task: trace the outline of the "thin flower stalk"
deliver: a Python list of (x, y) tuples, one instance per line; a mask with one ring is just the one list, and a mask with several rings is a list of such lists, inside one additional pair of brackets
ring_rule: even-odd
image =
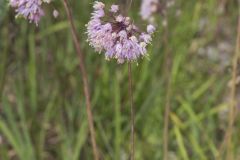
[(126, 8), (125, 13), (121, 12), (118, 5), (112, 5), (108, 10), (103, 2), (95, 1), (93, 7), (94, 11), (88, 24), (86, 25), (87, 29), (88, 42), (95, 50), (95, 51), (100, 53), (104, 52), (106, 60), (116, 59), (118, 63), (122, 64), (123, 63), (128, 62), (128, 68), (129, 90), (130, 101), (131, 113), (131, 147), (130, 159), (133, 160), (135, 159), (135, 140), (134, 136), (135, 132), (134, 130), (135, 126), (134, 118), (135, 119), (133, 102), (132, 83), (132, 73), (131, 62), (137, 62), (139, 58), (142, 58), (148, 56), (147, 51), (147, 46), (152, 42), (152, 36), (155, 31), (155, 27), (151, 24), (147, 26), (146, 32), (142, 32), (133, 22), (130, 17), (124, 16), (122, 15), (126, 15), (131, 5), (132, 1), (133, 0), (129, 0)]
[(240, 7), (240, 2), (238, 2), (238, 10), (239, 8), (238, 19), (237, 34), (236, 45), (235, 54), (233, 58), (232, 69), (232, 79), (231, 83), (230, 100), (229, 106), (228, 125), (227, 130), (224, 137), (222, 144), (220, 146), (218, 153), (216, 157), (217, 160), (221, 160), (222, 159), (222, 155), (226, 148), (226, 159), (229, 160), (235, 160), (234, 157), (233, 149), (232, 138), (233, 130), (236, 117), (236, 109), (237, 105), (236, 101), (236, 96), (237, 88), (236, 90), (238, 69), (238, 64), (240, 60)]
[(231, 94), (230, 107), (228, 124), (227, 137), (226, 143), (227, 147), (227, 159), (230, 160), (234, 160), (234, 157), (232, 139), (233, 130), (236, 114), (236, 90), (238, 67), (238, 63), (240, 59), (240, 16), (239, 14), (238, 21), (238, 25), (237, 29), (238, 35), (237, 33), (236, 48), (235, 55), (233, 59), (233, 64), (232, 69), (233, 67), (232, 74), (232, 79)]
[(131, 160), (134, 160), (135, 158), (135, 114), (133, 100), (133, 95), (132, 80), (132, 70), (131, 63), (128, 63), (128, 70), (129, 90), (130, 101), (131, 113), (131, 148), (130, 146), (131, 150)]
[(63, 0), (64, 7), (67, 14), (68, 22), (69, 20), (71, 32), (75, 48), (77, 52), (79, 59), (80, 64), (79, 62), (80, 71), (82, 75), (84, 87), (84, 93), (86, 100), (87, 114), (89, 127), (90, 133), (91, 143), (93, 148), (94, 160), (99, 160), (99, 155), (96, 141), (95, 137), (96, 137), (95, 133), (93, 115), (91, 109), (90, 92), (87, 75), (87, 72), (84, 63), (83, 58), (83, 54), (80, 46), (80, 42), (77, 36), (77, 33), (76, 28), (74, 24), (73, 19), (67, 0)]

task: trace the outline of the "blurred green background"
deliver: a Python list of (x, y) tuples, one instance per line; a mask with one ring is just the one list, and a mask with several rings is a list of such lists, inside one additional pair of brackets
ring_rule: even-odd
[[(152, 45), (148, 49), (150, 59), (145, 59), (133, 64), (133, 77), (134, 103), (136, 111), (136, 160), (163, 160), (163, 138), (164, 116), (165, 108), (168, 104), (171, 108), (169, 120), (169, 160), (211, 160), (216, 159), (227, 128), (227, 121), (230, 89), (229, 84), (232, 69), (231, 65), (235, 47), (238, 10), (238, 4), (236, 0), (176, 0), (174, 6), (167, 9), (167, 17), (157, 16), (158, 26)], [(42, 19), (38, 28), (21, 18), (15, 19), (14, 9), (8, 7), (8, 0), (0, 0), (0, 156), (0, 160), (93, 160), (91, 145), (88, 133), (83, 87), (78, 65), (78, 61), (71, 37), (65, 12), (61, 1), (54, 0), (49, 6), (45, 6), (46, 15)], [(71, 0), (70, 3), (81, 42), (85, 57), (85, 62), (90, 82), (91, 96), (97, 140), (102, 159), (107, 160), (128, 160), (130, 144), (130, 110), (128, 97), (128, 83), (127, 64), (121, 66), (114, 61), (106, 61), (103, 55), (96, 54), (86, 41), (85, 24), (89, 21), (93, 0)], [(239, 118), (237, 118), (233, 136), (235, 160), (240, 160), (240, 134)], [(140, 1), (134, 0), (129, 14), (134, 18), (135, 23), (145, 26), (139, 15)], [(58, 18), (53, 18), (52, 13), (53, 9), (57, 9), (60, 14)], [(117, 1), (104, 0), (105, 3), (110, 4)], [(238, 96), (240, 100), (239, 88), (237, 88)]]

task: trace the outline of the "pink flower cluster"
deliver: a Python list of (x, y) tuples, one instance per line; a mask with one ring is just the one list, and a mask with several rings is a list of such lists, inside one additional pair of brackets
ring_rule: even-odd
[(154, 24), (155, 22), (155, 18), (158, 13), (164, 17), (165, 16), (168, 9), (172, 8), (175, 4), (175, 0), (142, 0), (140, 14), (143, 20), (147, 20), (149, 22)]
[(117, 59), (118, 63), (123, 63), (126, 61), (135, 61), (139, 58), (147, 55), (147, 51), (146, 49), (147, 45), (151, 43), (152, 39), (152, 35), (155, 31), (155, 27), (151, 25), (147, 25), (147, 32), (141, 32), (138, 27), (134, 25), (131, 19), (120, 14), (119, 7), (118, 5), (112, 5), (110, 9), (108, 10), (105, 9), (105, 4), (101, 2), (95, 1), (94, 6), (93, 4), (94, 11), (92, 15), (91, 19), (87, 25), (87, 29), (88, 41), (92, 47), (94, 47), (96, 51), (100, 53), (104, 50), (106, 59)]
[(31, 22), (33, 22), (37, 25), (41, 18), (44, 14), (44, 12), (42, 8), (42, 3), (45, 2), (49, 3), (51, 1), (49, 0), (10, 0), (10, 5), (15, 8), (16, 8), (15, 11), (17, 12), (17, 16), (22, 16), (27, 19)]
[(147, 20), (151, 22), (154, 22), (154, 18), (153, 14), (157, 12), (159, 8), (160, 2), (159, 4), (159, 0), (142, 0), (140, 15), (141, 15), (143, 20)]

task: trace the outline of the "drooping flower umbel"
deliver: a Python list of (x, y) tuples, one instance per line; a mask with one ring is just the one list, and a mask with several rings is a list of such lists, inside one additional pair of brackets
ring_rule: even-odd
[(15, 10), (17, 14), (16, 16), (22, 16), (27, 19), (31, 22), (33, 22), (37, 25), (41, 18), (44, 14), (44, 12), (42, 8), (42, 3), (44, 2), (48, 3), (51, 1), (49, 0), (10, 0), (10, 5), (15, 8), (16, 8)]
[(141, 15), (143, 20), (147, 20), (152, 22), (154, 21), (154, 17), (153, 14), (157, 12), (160, 4), (159, 1), (160, 0), (142, 0), (141, 8), (140, 12), (140, 16)]
[(147, 55), (146, 45), (151, 43), (152, 39), (152, 35), (155, 30), (155, 27), (151, 25), (147, 25), (147, 32), (141, 32), (136, 25), (133, 24), (132, 20), (128, 17), (121, 15), (118, 5), (112, 5), (110, 9), (105, 9), (105, 4), (101, 2), (95, 1), (93, 6), (94, 10), (91, 19), (87, 25), (87, 29), (88, 41), (93, 48), (98, 52), (105, 52), (106, 59), (117, 59), (118, 63), (123, 63), (126, 61), (135, 61), (139, 58)]
[(164, 17), (165, 16), (168, 9), (174, 6), (175, 2), (175, 0), (142, 0), (140, 14), (143, 20), (146, 20), (151, 23), (155, 23), (155, 18), (158, 13)]

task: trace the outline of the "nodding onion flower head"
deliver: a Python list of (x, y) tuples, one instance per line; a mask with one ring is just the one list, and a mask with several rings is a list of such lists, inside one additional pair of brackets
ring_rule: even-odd
[(151, 25), (148, 25), (147, 32), (141, 32), (137, 26), (133, 24), (133, 21), (128, 17), (123, 16), (120, 12), (118, 5), (112, 5), (110, 9), (106, 9), (105, 4), (99, 1), (95, 1), (93, 6), (94, 10), (91, 19), (87, 25), (86, 24), (87, 29), (88, 41), (93, 48), (98, 52), (105, 52), (105, 56), (107, 60), (116, 59), (120, 63), (135, 61), (139, 58), (147, 55), (147, 51), (146, 49), (147, 45), (151, 43), (152, 39), (152, 35), (155, 31), (155, 27)]
[(142, 0), (141, 8), (140, 12), (140, 16), (141, 15), (143, 20), (147, 20), (151, 22), (155, 21), (154, 20), (154, 16), (153, 15), (158, 11), (160, 3), (159, 4), (159, 0)]
[(159, 14), (163, 16), (165, 15), (167, 10), (175, 5), (175, 0), (142, 0), (140, 12), (140, 14), (143, 20), (146, 20), (151, 23), (155, 23), (155, 18), (156, 14)]
[(21, 16), (27, 19), (31, 22), (34, 22), (37, 26), (42, 16), (44, 16), (44, 12), (42, 8), (42, 3), (50, 3), (50, 0), (10, 0), (10, 4), (15, 10), (17, 14), (16, 17)]

